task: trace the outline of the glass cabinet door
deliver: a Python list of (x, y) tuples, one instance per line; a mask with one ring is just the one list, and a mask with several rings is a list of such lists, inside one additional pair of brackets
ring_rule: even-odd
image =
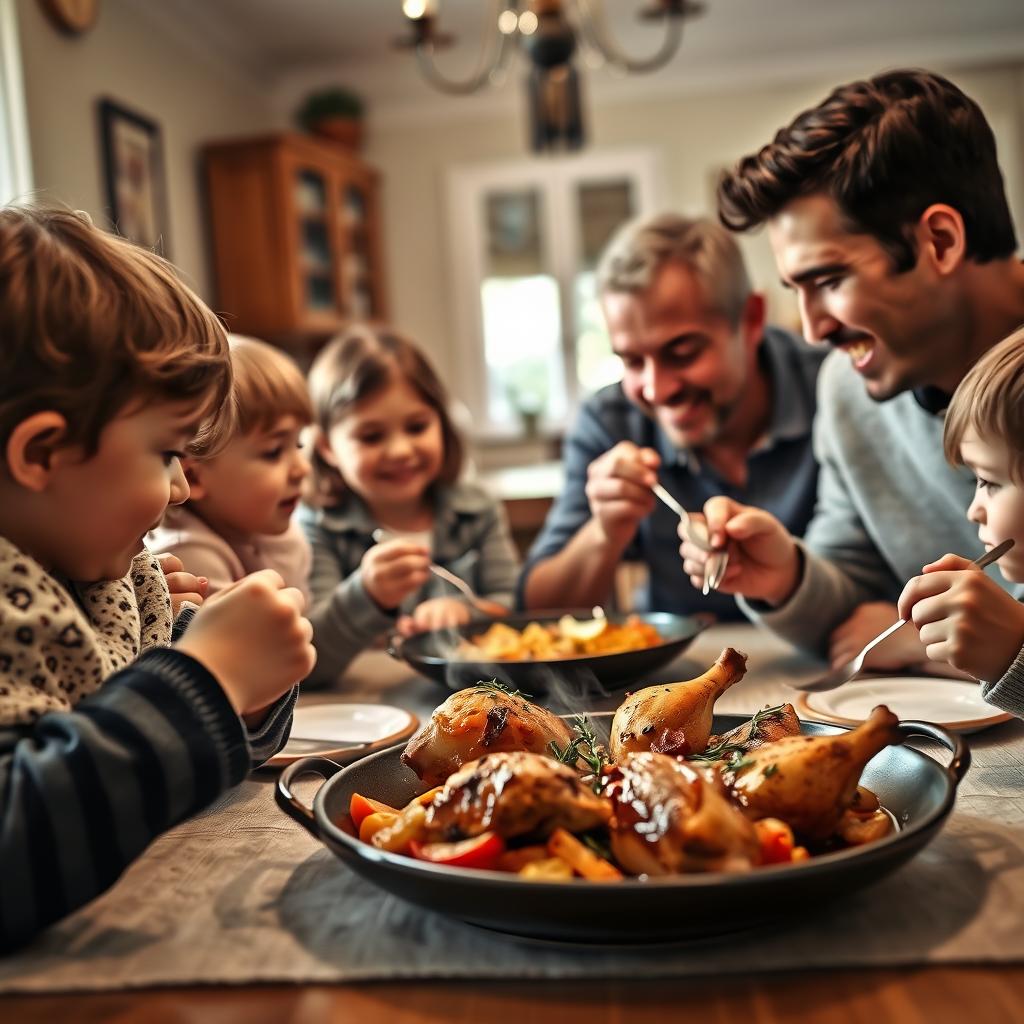
[(335, 259), (332, 250), (329, 226), (328, 189), (323, 174), (309, 169), (297, 171), (294, 182), (294, 205), (300, 219), (299, 232), (300, 243), (299, 262), (301, 281), (301, 291), (306, 309), (311, 312), (332, 311), (338, 307), (338, 297), (335, 279)]
[(343, 188), (341, 214), (345, 240), (343, 246), (345, 253), (343, 272), (347, 311), (352, 317), (365, 318), (378, 313), (378, 304), (375, 300), (372, 275), (371, 230), (368, 200), (362, 186), (349, 182)]

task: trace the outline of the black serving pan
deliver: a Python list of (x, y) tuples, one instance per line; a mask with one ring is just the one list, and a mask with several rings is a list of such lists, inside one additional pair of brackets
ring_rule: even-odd
[[(900, 825), (899, 832), (877, 842), (815, 857), (803, 863), (761, 868), (746, 873), (693, 874), (613, 883), (528, 881), (506, 873), (441, 867), (379, 850), (353, 836), (347, 808), (355, 791), (400, 807), (426, 788), (398, 759), (405, 745), (395, 746), (343, 768), (322, 757), (310, 757), (290, 765), (278, 780), (277, 803), (355, 871), (385, 890), (415, 904), (485, 928), (536, 939), (588, 943), (680, 942), (714, 938), (792, 914), (794, 907), (814, 907), (833, 895), (844, 894), (881, 878), (906, 862), (935, 836), (953, 807), (956, 787), (970, 765), (970, 753), (962, 738), (929, 723), (909, 721), (898, 726), (903, 737), (924, 736), (937, 741), (953, 754), (948, 767), (909, 746), (888, 747), (874, 757), (862, 774), (862, 783), (875, 792)], [(293, 780), (310, 773), (326, 777), (310, 808), (292, 793)], [(803, 734), (830, 735), (845, 731), (842, 727), (803, 721)], [(715, 715), (714, 730), (720, 734), (748, 720), (742, 716)]]
[[(472, 685), (482, 679), (495, 679), (535, 694), (546, 692), (549, 682), (555, 677), (568, 684), (577, 683), (581, 693), (586, 692), (593, 681), (603, 684), (623, 683), (637, 680), (645, 673), (664, 666), (685, 650), (696, 636), (714, 620), (710, 615), (683, 616), (664, 612), (638, 613), (637, 618), (654, 626), (664, 639), (662, 643), (644, 649), (599, 655), (540, 661), (499, 661), (485, 662), (456, 659), (452, 656), (459, 640), (481, 634), (491, 625), (492, 620), (477, 622), (453, 629), (424, 632), (405, 639), (392, 637), (388, 653), (406, 662), (419, 673), (430, 677), (456, 690)], [(591, 616), (590, 610), (573, 609), (537, 614), (517, 614), (499, 620), (514, 628), (522, 629), (531, 622), (554, 623), (566, 613), (585, 619)], [(611, 613), (608, 617), (612, 623), (622, 623), (629, 616)]]

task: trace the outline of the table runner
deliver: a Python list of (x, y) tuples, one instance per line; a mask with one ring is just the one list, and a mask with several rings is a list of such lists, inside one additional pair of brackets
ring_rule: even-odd
[[(710, 944), (634, 948), (574, 947), (503, 937), (406, 904), (362, 880), (274, 806), (271, 778), (252, 778), (205, 813), (158, 839), (109, 893), (40, 936), (30, 947), (0, 962), (0, 993), (99, 991), (149, 986), (445, 978), (658, 978), (801, 969), (1024, 961), (1024, 725), (1016, 720), (979, 735), (973, 744), (974, 764), (961, 785), (957, 806), (941, 834), (907, 865), (883, 881), (819, 908), (797, 908), (785, 923)], [(761, 650), (761, 680), (727, 695), (722, 711), (753, 710), (749, 702), (770, 693), (777, 700), (780, 675), (808, 671), (777, 650)], [(718, 630), (694, 659), (700, 665), (723, 636)]]

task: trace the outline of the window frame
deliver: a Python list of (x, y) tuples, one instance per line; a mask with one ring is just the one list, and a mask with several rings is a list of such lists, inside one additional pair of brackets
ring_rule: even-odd
[(0, 94), (0, 205), (7, 205), (13, 201), (29, 199), (34, 186), (19, 33), (15, 0), (0, 0)]
[[(562, 339), (560, 355), (566, 388), (566, 403), (570, 420), (581, 397), (576, 372), (576, 330), (573, 288), (581, 266), (582, 246), (575, 203), (579, 186), (626, 178), (634, 191), (634, 216), (647, 217), (664, 207), (665, 188), (660, 154), (654, 148), (638, 148), (541, 159), (517, 160), (450, 167), (446, 176), (449, 264), (451, 270), (457, 394), (470, 410), (479, 438), (499, 440), (517, 436), (517, 428), (490, 420), (487, 404), (487, 370), (485, 361), (483, 311), (480, 295), (487, 259), (486, 195), (490, 190), (536, 190), (540, 196), (542, 245), (546, 265), (559, 287), (559, 308)], [(566, 421), (545, 419), (545, 430), (564, 431)]]

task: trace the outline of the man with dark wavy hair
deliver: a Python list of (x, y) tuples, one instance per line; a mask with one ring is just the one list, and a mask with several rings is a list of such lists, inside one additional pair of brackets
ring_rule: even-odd
[[(839, 87), (817, 106), (801, 114), (757, 153), (743, 158), (719, 183), (720, 220), (737, 232), (766, 224), (782, 282), (797, 293), (805, 337), (834, 349), (820, 373), (815, 448), (821, 465), (817, 509), (803, 542), (795, 540), (774, 518), (724, 497), (713, 498), (705, 507), (714, 542), (731, 547), (734, 557), (721, 589), (743, 595), (745, 611), (793, 641), (842, 662), (898, 617), (895, 604), (903, 582), (944, 551), (978, 555), (979, 541), (964, 515), (975, 485), (969, 476), (945, 465), (942, 444), (942, 415), (950, 395), (979, 356), (1024, 321), (1024, 269), (1015, 256), (1016, 242), (990, 127), (978, 105), (949, 80), (928, 71), (901, 70)], [(904, 630), (879, 651), (878, 667), (898, 667), (925, 660), (914, 630)], [(698, 577), (705, 555), (684, 544), (685, 571)]]

